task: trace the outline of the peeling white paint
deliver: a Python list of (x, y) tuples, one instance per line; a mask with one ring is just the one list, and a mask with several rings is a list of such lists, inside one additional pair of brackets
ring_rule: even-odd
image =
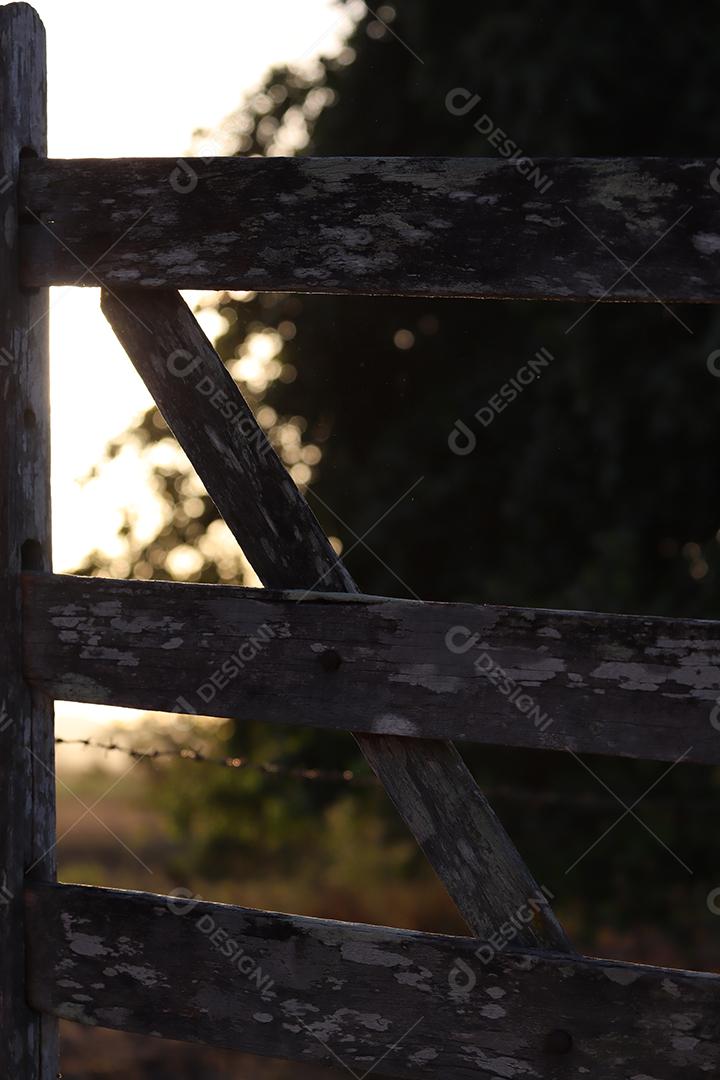
[(453, 693), (458, 692), (467, 687), (467, 680), (456, 676), (438, 675), (436, 664), (411, 664), (410, 669), (396, 674), (390, 674), (387, 680), (391, 683), (399, 683), (422, 688), (441, 694)]
[(174, 637), (169, 639), (169, 640), (162, 644), (161, 648), (164, 650), (174, 650), (178, 648), (183, 645), (185, 639), (178, 637)]
[(409, 1061), (419, 1066), (423, 1066), (434, 1060), (438, 1057), (438, 1051), (431, 1047), (426, 1047), (418, 1050), (409, 1057)]
[(506, 1010), (502, 1007), (496, 1004), (489, 1004), (481, 1007), (480, 1011), (481, 1015), (489, 1019), (499, 1019), (507, 1015)]
[(163, 975), (153, 969), (148, 965), (133, 965), (125, 963), (119, 963), (117, 966), (117, 972), (127, 973), (131, 978), (147, 987), (154, 986), (163, 981)]
[(591, 673), (592, 678), (604, 679), (617, 682), (622, 689), (651, 692), (656, 690), (667, 680), (668, 672), (666, 668), (656, 665), (620, 662), (605, 662), (596, 667)]
[(637, 980), (642, 977), (643, 971), (636, 970), (631, 967), (626, 968), (620, 967), (607, 967), (601, 969), (606, 977), (612, 982), (622, 986), (632, 985)]
[(688, 1036), (679, 1036), (672, 1039), (672, 1044), (675, 1049), (682, 1052), (692, 1052), (699, 1043), (699, 1039)]
[(371, 728), (374, 732), (391, 733), (399, 735), (416, 736), (420, 736), (421, 734), (416, 723), (405, 717), (392, 713), (383, 713), (372, 718), (371, 724)]
[(76, 954), (90, 957), (110, 955), (112, 951), (105, 947), (101, 937), (73, 931), (68, 936), (68, 944), (70, 949)]
[(383, 967), (409, 966), (411, 961), (400, 954), (384, 950), (371, 943), (355, 941), (344, 944), (341, 948), (341, 956), (345, 959), (353, 962)]
[(700, 232), (693, 236), (692, 241), (694, 247), (701, 253), (707, 255), (713, 255), (720, 252), (720, 235), (714, 233)]

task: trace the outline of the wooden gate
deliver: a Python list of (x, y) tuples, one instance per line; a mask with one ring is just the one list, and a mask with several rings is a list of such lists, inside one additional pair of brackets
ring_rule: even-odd
[[(395, 600), (361, 595), (269, 444), (229, 374), (176, 289), (201, 288), (599, 300), (611, 299), (716, 302), (720, 294), (720, 198), (710, 182), (715, 162), (646, 159), (544, 161), (542, 194), (508, 160), (374, 159), (51, 160), (46, 158), (44, 36), (37, 14), (24, 3), (0, 7), (0, 115), (3, 301), (0, 311), (0, 627), (1, 765), (0, 804), (0, 1055), (12, 1080), (48, 1080), (56, 1074), (55, 1018), (311, 1062), (342, 1062), (357, 1078), (373, 1071), (411, 1078), (666, 1080), (715, 1076), (720, 1066), (720, 976), (586, 958), (575, 954), (549, 904), (550, 891), (536, 882), (449, 740), (696, 762), (720, 762), (720, 737), (713, 713), (720, 689), (720, 623)], [(53, 698), (350, 730), (468, 924), (472, 937), (459, 938), (290, 916), (210, 903), (181, 892), (169, 897), (54, 883)], [(103, 286), (102, 309), (266, 589), (79, 578), (51, 573), (50, 541), (47, 289), (58, 284)], [(266, 623), (274, 631), (237, 678), (243, 644)], [(594, 237), (617, 232), (618, 208), (627, 226), (610, 254)], [(217, 690), (210, 710), (197, 691), (210, 679)], [(496, 674), (513, 671), (513, 693), (500, 691)]]

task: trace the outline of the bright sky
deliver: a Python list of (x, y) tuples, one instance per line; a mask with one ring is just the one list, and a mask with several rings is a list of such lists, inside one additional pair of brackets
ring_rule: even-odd
[[(182, 156), (188, 152), (195, 129), (216, 127), (238, 105), (245, 91), (254, 87), (271, 65), (286, 62), (311, 64), (315, 56), (336, 53), (351, 22), (332, 0), (128, 0), (113, 6), (98, 0), (34, 0), (47, 31), (49, 78), (49, 155), (56, 157)], [(51, 289), (50, 333), (52, 370), (54, 547), (56, 572), (73, 568), (92, 547), (110, 545), (115, 533), (119, 506), (153, 498), (141, 489), (132, 471), (100, 492), (81, 488), (78, 481), (101, 456), (109, 439), (123, 431), (151, 400), (99, 311), (99, 291), (93, 288)], [(131, 712), (57, 703), (58, 734), (68, 738), (87, 733), (91, 724), (115, 718), (131, 720)]]
[[(188, 153), (194, 129), (216, 127), (239, 103), (244, 92), (257, 84), (270, 65), (285, 62), (311, 63), (318, 54), (335, 52), (350, 24), (335, 0), (125, 0), (115, 7), (96, 0), (34, 0), (47, 31), (49, 78), (49, 155), (56, 157), (179, 156)], [(106, 485), (105, 494), (84, 492), (77, 481), (100, 457), (108, 440), (122, 431), (150, 401), (146, 391), (99, 312), (99, 291), (93, 288), (52, 289), (50, 321), (52, 369), (54, 537), (56, 571), (71, 569), (94, 544), (110, 544), (115, 532), (119, 504), (141, 499), (137, 477), (129, 472), (126, 481)]]

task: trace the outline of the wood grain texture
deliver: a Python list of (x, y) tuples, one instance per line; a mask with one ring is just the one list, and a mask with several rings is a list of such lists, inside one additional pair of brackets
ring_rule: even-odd
[(29, 980), (35, 1006), (87, 1024), (204, 1043), (309, 1063), (342, 1064), (358, 1078), (369, 1072), (426, 1080), (499, 1080), (710, 1080), (720, 1070), (720, 976), (481, 945), (477, 940), (275, 914), (189, 899), (67, 885), (34, 885), (27, 898), (32, 937)]
[[(669, 761), (683, 760), (720, 764), (720, 734), (714, 701), (720, 692), (720, 622), (408, 601), (357, 595), (277, 593), (220, 586), (38, 575), (24, 576), (26, 673), (33, 684), (58, 698), (355, 731), (401, 737), (392, 756), (406, 752), (420, 738), (604, 754)], [(481, 657), (490, 657), (520, 689), (509, 695), (485, 673), (489, 665)], [(472, 628), (479, 638), (467, 652), (456, 652), (447, 644), (470, 640), (463, 628)]]
[(709, 183), (715, 161), (646, 158), (540, 160), (537, 167), (550, 185), (538, 185), (519, 171), (517, 162), (493, 158), (299, 158), (190, 158), (184, 175), (174, 159), (64, 160), (26, 163), (23, 174), (23, 203), (56, 233), (57, 240), (35, 222), (25, 228), (22, 270), (25, 283), (130, 286), (306, 292), (532, 298), (565, 300), (710, 301), (720, 300), (720, 201)]
[[(310, 593), (319, 589), (353, 593), (358, 590), (292, 480), (258, 428), (239, 391), (185, 303), (176, 293), (124, 289), (111, 295), (103, 292), (102, 309), (153, 395), (165, 419), (201, 476), (212, 499), (265, 585), (275, 589), (294, 585)], [(368, 722), (357, 725), (359, 745), (474, 933), (487, 934), (539, 888), (463, 762), (452, 748), (409, 742), (401, 750), (383, 736), (367, 734)], [(569, 947), (565, 936), (548, 903), (523, 931), (523, 944)], [(298, 702), (286, 695), (282, 706), (285, 717), (297, 713)]]
[(30, 294), (19, 289), (17, 183), (21, 152), (46, 153), (45, 35), (40, 19), (26, 3), (0, 6), (0, 221), (0, 431), (0, 1068), (13, 1080), (54, 1080), (57, 1069), (55, 1022), (32, 1013), (25, 1001), (25, 941), (22, 893), (25, 870), (48, 879), (54, 877), (54, 857), (50, 850), (55, 838), (52, 704), (38, 692), (33, 697), (22, 675), (20, 571), (23, 563), (38, 570), (51, 569), (47, 289)]

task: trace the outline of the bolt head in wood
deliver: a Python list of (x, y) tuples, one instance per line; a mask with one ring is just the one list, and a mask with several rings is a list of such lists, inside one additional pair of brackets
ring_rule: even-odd
[(546, 1034), (543, 1044), (543, 1049), (546, 1054), (555, 1055), (561, 1055), (569, 1053), (573, 1047), (573, 1040), (571, 1035), (567, 1031), (560, 1029), (554, 1029)]
[(325, 672), (332, 672), (338, 670), (342, 663), (342, 658), (336, 650), (332, 649), (326, 649), (319, 656), (319, 662)]

